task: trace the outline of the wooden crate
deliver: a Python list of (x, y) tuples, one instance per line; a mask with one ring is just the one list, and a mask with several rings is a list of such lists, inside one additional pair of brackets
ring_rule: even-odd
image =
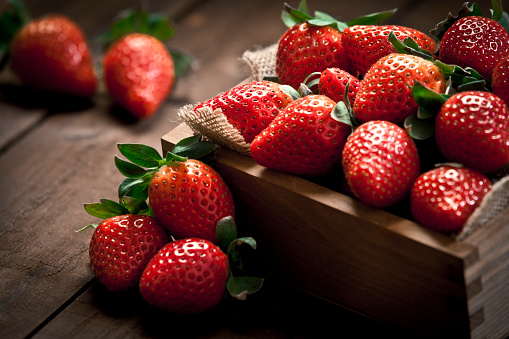
[[(266, 268), (267, 272), (302, 290), (368, 316), (420, 334), (447, 335), (457, 338), (501, 338), (509, 334), (509, 209), (462, 241), (457, 241), (448, 236), (424, 228), (412, 221), (366, 205), (350, 197), (296, 176), (263, 168), (248, 157), (221, 147), (218, 152), (216, 167), (231, 189), (235, 198), (239, 231), (256, 237), (259, 245), (257, 252)], [(162, 137), (163, 152), (169, 151), (177, 141), (192, 135), (190, 128), (183, 124)]]

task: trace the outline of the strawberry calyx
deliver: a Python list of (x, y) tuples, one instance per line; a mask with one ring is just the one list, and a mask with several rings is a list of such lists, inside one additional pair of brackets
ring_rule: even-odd
[(202, 136), (198, 134), (181, 140), (175, 145), (171, 151), (166, 154), (164, 159), (157, 150), (147, 145), (130, 143), (119, 143), (117, 146), (120, 152), (127, 160), (124, 160), (115, 155), (115, 164), (120, 173), (127, 177), (121, 183), (118, 188), (118, 197), (121, 199), (126, 196), (145, 201), (148, 197), (148, 187), (153, 175), (159, 168), (163, 166), (187, 161), (189, 159), (199, 159), (204, 162), (209, 163), (214, 161), (215, 155), (216, 144), (202, 140)]
[(492, 0), (492, 8), (490, 12), (491, 16), (485, 16), (482, 11), (480, 7), (477, 3), (472, 3), (470, 6), (468, 2), (464, 2), (462, 6), (455, 17), (452, 13), (447, 14), (447, 18), (437, 24), (430, 32), (439, 42), (445, 33), (455, 22), (464, 17), (471, 16), (477, 16), (490, 18), (499, 23), (509, 32), (509, 16), (507, 12), (503, 11), (502, 0)]
[(256, 250), (256, 240), (251, 237), (238, 237), (236, 225), (234, 220), (230, 215), (218, 221), (216, 228), (216, 236), (219, 246), (227, 256), (229, 261), (229, 275), (226, 287), (230, 296), (239, 300), (245, 300), (247, 296), (258, 292), (262, 286), (264, 279), (260, 277), (251, 275), (247, 267), (244, 259), (245, 249)]
[(379, 24), (384, 20), (388, 18), (395, 13), (397, 9), (388, 10), (386, 11), (373, 13), (359, 17), (347, 22), (340, 21), (328, 14), (320, 11), (315, 11), (313, 16), (309, 12), (306, 0), (301, 0), (297, 9), (286, 3), (284, 5), (284, 10), (282, 11), (281, 18), (283, 22), (288, 28), (300, 23), (306, 23), (312, 26), (324, 27), (328, 26), (341, 32), (347, 27), (355, 25), (361, 25)]
[[(104, 220), (115, 216), (131, 214), (136, 215), (150, 215), (150, 209), (146, 201), (126, 196), (124, 197), (118, 202), (109, 199), (101, 198), (100, 202), (92, 203), (85, 203), (84, 207), (87, 213), (93, 216)], [(95, 229), (100, 224), (92, 223), (76, 231), (79, 232), (91, 227)]]

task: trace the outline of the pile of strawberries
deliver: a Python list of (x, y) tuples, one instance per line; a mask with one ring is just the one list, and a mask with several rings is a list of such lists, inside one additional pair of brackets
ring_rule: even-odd
[(289, 28), (278, 41), (275, 69), (277, 76), (235, 87), (197, 106), (195, 112), (206, 106), (215, 111), (219, 109), (250, 144), (250, 155), (261, 166), (311, 178), (344, 178), (343, 190), (365, 203), (380, 208), (407, 206), (413, 219), (424, 226), (445, 233), (458, 232), (489, 191), (502, 170), (509, 164), (509, 21), (500, 1), (495, 1), (492, 17), (484, 17), (478, 5), (465, 3), (456, 16), (450, 15), (431, 31), (432, 36), (411, 28), (394, 25), (381, 25), (380, 21), (391, 15), (392, 11), (369, 15), (344, 23), (320, 11), (311, 16), (303, 0), (297, 9), (286, 4), (282, 18)]
[(0, 39), (0, 52), (9, 57), (11, 68), (23, 84), (41, 90), (62, 93), (74, 96), (88, 98), (92, 97), (98, 89), (99, 81), (103, 81), (113, 102), (124, 108), (125, 112), (130, 116), (141, 119), (152, 116), (172, 91), (176, 76), (182, 69), (186, 69), (190, 59), (179, 54), (176, 61), (163, 42), (174, 35), (174, 31), (166, 17), (147, 14), (146, 10), (127, 11), (116, 21), (111, 30), (103, 35), (104, 50), (97, 68), (84, 32), (75, 21), (68, 17), (60, 14), (53, 14), (33, 19), (29, 17), (24, 6), (16, 0), (10, 0), (12, 6), (2, 16), (0, 25), (5, 32)]
[(115, 157), (115, 166), (126, 177), (118, 187), (119, 202), (103, 198), (97, 203), (85, 204), (85, 211), (103, 220), (99, 223), (86, 226), (80, 230), (95, 228), (89, 246), (90, 265), (98, 280), (109, 290), (116, 293), (138, 289), (142, 298), (149, 304), (165, 311), (188, 314), (204, 312), (218, 305), (226, 294), (241, 300), (260, 289), (264, 279), (252, 275), (244, 262), (243, 253), (256, 248), (256, 241), (251, 237), (238, 237), (235, 222), (235, 205), (232, 193), (221, 176), (208, 163), (213, 162), (216, 145), (202, 140), (200, 135), (181, 140), (164, 159), (154, 148), (139, 144), (118, 144), (118, 149), (127, 160)]

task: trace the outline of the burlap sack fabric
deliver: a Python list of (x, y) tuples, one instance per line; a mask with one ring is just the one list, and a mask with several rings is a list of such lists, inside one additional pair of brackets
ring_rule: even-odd
[[(209, 109), (204, 109), (197, 112), (193, 112), (196, 105), (186, 105), (179, 110), (178, 114), (195, 133), (199, 133), (209, 140), (221, 146), (226, 147), (245, 155), (249, 155), (249, 145), (232, 125), (228, 123), (224, 115), (217, 111), (215, 112)], [(464, 239), (490, 221), (509, 206), (509, 165), (504, 170), (498, 173), (492, 188), (481, 204), (467, 222), (461, 232), (452, 236), (459, 240)], [(244, 52), (241, 59), (249, 69), (250, 73), (248, 81), (259, 81), (268, 76), (276, 76), (275, 71), (275, 63), (277, 48), (277, 43), (267, 47), (254, 50), (249, 50)], [(504, 221), (509, 225), (509, 220)]]

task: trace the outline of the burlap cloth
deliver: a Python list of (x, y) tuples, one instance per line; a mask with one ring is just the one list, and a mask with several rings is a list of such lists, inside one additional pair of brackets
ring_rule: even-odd
[[(187, 105), (178, 110), (178, 115), (195, 133), (199, 133), (209, 140), (221, 146), (227, 147), (242, 154), (249, 156), (249, 148), (250, 144), (246, 143), (241, 135), (232, 125), (228, 123), (224, 115), (219, 111), (214, 112), (210, 109), (204, 109), (197, 112), (193, 112), (196, 105)], [(458, 240), (462, 240), (477, 230), (490, 221), (509, 206), (509, 166), (507, 166), (493, 178), (494, 183), (492, 188), (483, 201), (466, 223), (462, 231), (457, 234), (451, 235)], [(275, 63), (277, 48), (277, 44), (272, 45), (264, 48), (258, 48), (252, 51), (248, 50), (243, 53), (241, 60), (249, 69), (250, 74), (247, 81), (259, 81), (268, 76), (276, 76), (275, 71)], [(509, 225), (509, 220), (502, 220)]]

